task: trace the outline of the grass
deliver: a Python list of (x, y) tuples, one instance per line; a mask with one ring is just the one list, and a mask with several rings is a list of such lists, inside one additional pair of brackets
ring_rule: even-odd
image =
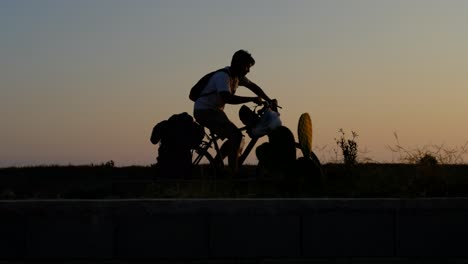
[[(195, 168), (193, 173), (183, 178), (161, 178), (155, 166), (142, 166), (116, 167), (112, 160), (105, 163), (79, 166), (60, 166), (56, 165), (44, 166), (0, 168), (0, 199), (38, 199), (75, 198), (79, 199), (116, 198), (225, 198), (336, 197), (364, 198), (379, 197), (468, 197), (468, 166), (462, 158), (468, 153), (468, 142), (459, 147), (452, 148), (441, 145), (431, 145), (410, 149), (402, 146), (395, 132), (396, 145), (387, 147), (398, 156), (401, 163), (393, 164), (372, 163), (371, 159), (364, 157), (358, 147), (356, 131), (351, 132), (352, 137), (348, 138), (343, 129), (339, 129), (339, 137), (335, 139), (338, 149), (334, 149), (336, 158), (334, 163), (324, 164), (323, 169), (324, 175), (314, 175), (313, 171), (303, 172), (291, 167), (291, 173), (280, 173), (268, 176), (255, 165), (243, 165), (241, 178), (224, 177), (212, 178), (205, 174), (204, 166)], [(341, 162), (337, 161), (339, 152), (342, 157)]]
[(384, 164), (369, 163), (350, 166), (342, 164), (327, 164), (323, 166), (326, 176), (310, 175), (286, 175), (274, 177), (254, 177), (258, 167), (251, 165), (245, 166), (243, 171), (248, 177), (242, 179), (230, 178), (204, 179), (196, 175), (183, 179), (160, 179), (152, 167), (135, 166), (131, 167), (114, 167), (107, 164), (88, 166), (46, 166), (0, 169), (0, 199), (39, 199), (76, 198), (81, 199), (116, 198), (247, 198), (308, 197), (351, 197), (355, 198), (390, 197), (468, 197), (468, 165), (420, 164)]
[(431, 160), (436, 163), (445, 164), (463, 164), (464, 160), (463, 158), (468, 152), (468, 141), (463, 144), (464, 145), (454, 147), (450, 147), (443, 144), (437, 145), (438, 144), (425, 145), (421, 147), (418, 147), (411, 149), (405, 147), (399, 142), (399, 138), (397, 133), (395, 131), (394, 136), (396, 142), (394, 146), (387, 146), (388, 149), (399, 156), (399, 161), (405, 163), (421, 163), (425, 161)]

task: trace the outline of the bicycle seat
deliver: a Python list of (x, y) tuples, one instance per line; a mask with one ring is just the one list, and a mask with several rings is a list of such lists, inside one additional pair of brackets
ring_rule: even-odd
[(200, 124), (201, 127), (202, 125), (205, 135), (210, 138), (218, 138), (220, 137), (209, 128)]
[(207, 127), (203, 127), (207, 129), (209, 133), (207, 133), (208, 136), (213, 139), (221, 139), (221, 137), (219, 136), (213, 131), (209, 128)]

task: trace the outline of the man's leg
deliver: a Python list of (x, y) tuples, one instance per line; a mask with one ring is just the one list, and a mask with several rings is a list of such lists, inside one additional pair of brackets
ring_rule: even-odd
[[(220, 148), (221, 156), (216, 155), (216, 159), (220, 159), (224, 160), (229, 154), (231, 151), (231, 145), (229, 141), (227, 139)], [(240, 146), (237, 151), (238, 153), (238, 157), (240, 157), (242, 153), (244, 145), (244, 140), (242, 135), (241, 138)]]
[(218, 128), (216, 134), (221, 135), (222, 137), (227, 139), (221, 146), (220, 150), (221, 158), (217, 154), (216, 159), (220, 158), (222, 161), (227, 155), (228, 161), (229, 166), (233, 172), (237, 172), (238, 168), (238, 160), (242, 143), (242, 134), (238, 128), (231, 122), (226, 118), (226, 119), (222, 126)]
[(242, 134), (236, 127), (235, 131), (232, 132), (225, 143), (226, 144), (228, 144), (229, 149), (228, 160), (229, 166), (235, 174), (238, 170), (238, 165), (239, 151), (241, 144), (242, 138)]
[(242, 134), (235, 124), (230, 121), (227, 116), (223, 111), (211, 110), (199, 110), (194, 112), (194, 115), (197, 121), (204, 126), (209, 128), (213, 132), (222, 138), (228, 138), (221, 148), (221, 154), (223, 159), (228, 154), (228, 159), (229, 167), (235, 172), (237, 172), (238, 166), (238, 154), (239, 150), (242, 140)]

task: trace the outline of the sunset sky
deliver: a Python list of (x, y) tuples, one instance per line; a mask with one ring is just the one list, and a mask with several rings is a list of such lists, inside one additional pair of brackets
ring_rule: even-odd
[[(154, 164), (157, 148), (148, 141), (152, 126), (174, 114), (184, 112), (192, 113), (193, 104), (188, 98), (189, 88), (205, 73), (228, 65), (233, 53), (240, 49), (247, 49), (257, 61), (248, 76), (281, 104), (282, 123), (296, 133), (299, 116), (306, 111), (311, 115), (313, 126), (313, 145), (322, 162), (331, 158), (340, 127), (349, 134), (355, 130), (359, 135), (357, 143), (367, 156), (378, 162), (397, 162), (397, 157), (386, 147), (395, 145), (394, 133), (398, 134), (400, 143), (410, 149), (435, 144), (451, 147), (460, 146), (468, 141), (468, 1), (460, 0), (288, 0), (238, 0), (234, 1), (206, 0), (129, 1), (111, 0), (2, 0), (0, 4), (0, 167), (48, 164), (98, 164), (113, 159), (117, 166)], [(227, 106), (227, 113), (235, 123), (241, 125), (237, 113), (240, 106)], [(252, 154), (247, 163), (256, 164), (256, 157)]]

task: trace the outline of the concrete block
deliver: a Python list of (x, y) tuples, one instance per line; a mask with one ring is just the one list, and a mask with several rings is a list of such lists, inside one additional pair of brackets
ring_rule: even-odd
[(120, 216), (117, 221), (116, 238), (116, 256), (120, 258), (199, 258), (206, 257), (208, 253), (208, 229), (206, 217), (193, 215), (175, 215), (156, 215), (136, 216)]
[(303, 221), (303, 255), (309, 257), (385, 257), (394, 255), (394, 223), (393, 214), (384, 212), (354, 211), (342, 211), (336, 212), (332, 211), (330, 212), (318, 212), (314, 214), (304, 216)]
[(289, 257), (293, 258), (300, 256), (300, 217), (292, 215), (271, 215), (236, 215), (214, 216), (211, 219), (211, 246), (212, 256), (217, 257)]
[(16, 214), (11, 214), (5, 211), (0, 211), (0, 259), (6, 259), (19, 258), (24, 256), (26, 252), (26, 223), (25, 218), (20, 215)]
[(28, 219), (27, 252), (26, 257), (34, 259), (39, 258), (64, 258), (68, 259), (79, 258), (92, 258), (96, 259), (105, 258), (111, 258), (113, 255), (113, 228), (111, 218), (92, 214), (75, 215), (65, 214), (63, 215), (53, 215), (53, 217), (49, 217), (42, 215), (31, 215)]
[(460, 210), (461, 211), (420, 211), (414, 210), (410, 212), (403, 212), (397, 216), (397, 236), (398, 240), (397, 252), (398, 256), (411, 257), (468, 257), (468, 212)]

